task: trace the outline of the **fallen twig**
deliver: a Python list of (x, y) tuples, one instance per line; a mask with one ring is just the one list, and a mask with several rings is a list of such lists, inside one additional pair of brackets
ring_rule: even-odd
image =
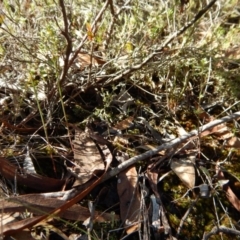
[(202, 126), (198, 129), (190, 132), (177, 138), (173, 139), (173, 140), (163, 144), (155, 149), (153, 150), (148, 151), (140, 155), (133, 157), (126, 161), (122, 163), (117, 167), (113, 169), (109, 172), (103, 177), (102, 181), (105, 181), (110, 178), (117, 175), (118, 174), (125, 169), (139, 161), (142, 161), (149, 158), (163, 150), (167, 150), (173, 148), (177, 148), (180, 144), (185, 142), (189, 139), (198, 137), (201, 133), (218, 125), (232, 120), (240, 117), (240, 111), (238, 112), (231, 114), (233, 115), (226, 116), (220, 119), (215, 120)]
[(240, 235), (240, 231), (239, 231), (235, 229), (228, 228), (224, 226), (220, 226), (220, 227), (215, 226), (208, 234), (204, 234), (203, 239), (203, 240), (207, 240), (208, 239), (213, 235), (217, 234), (221, 232), (227, 234)]
[[(220, 119), (215, 120), (202, 126), (198, 129), (185, 134), (168, 142), (163, 144), (157, 148), (153, 150), (148, 151), (140, 155), (131, 158), (118, 165), (118, 166), (105, 174), (102, 178), (101, 182), (103, 182), (111, 178), (112, 177), (117, 175), (122, 171), (139, 161), (143, 161), (143, 160), (151, 158), (154, 155), (159, 153), (160, 151), (170, 149), (172, 148), (175, 149), (181, 144), (185, 142), (191, 138), (195, 138), (199, 137), (201, 133), (216, 126), (240, 117), (240, 111), (232, 114), (233, 115), (226, 116)], [(83, 190), (82, 186), (77, 186), (77, 187), (67, 191), (66, 190), (62, 198), (64, 200), (68, 200), (72, 198), (77, 195), (77, 194)], [(210, 131), (208, 131), (208, 135), (209, 134), (213, 133)]]
[(178, 227), (176, 236), (177, 238), (178, 239), (184, 224), (191, 211), (195, 205), (198, 199), (198, 198), (196, 199), (192, 202), (182, 218), (180, 222), (179, 227)]
[[(122, 171), (134, 164), (140, 161), (150, 158), (154, 155), (163, 150), (165, 150), (173, 148), (177, 148), (181, 143), (185, 142), (191, 138), (195, 138), (200, 136), (201, 133), (218, 125), (232, 120), (240, 117), (240, 112), (236, 112), (231, 115), (213, 121), (204, 125), (197, 130), (194, 130), (189, 133), (186, 134), (174, 139), (173, 140), (163, 144), (157, 148), (153, 150), (148, 151), (140, 155), (133, 157), (122, 163), (117, 166), (119, 167), (114, 168), (110, 171), (105, 174), (102, 179), (101, 182), (108, 180), (108, 179), (117, 175)], [(77, 187), (70, 190), (64, 192), (54, 193), (61, 195), (63, 200), (67, 201), (75, 196), (85, 189), (84, 188), (83, 186), (77, 186)], [(211, 134), (210, 130), (208, 133)]]

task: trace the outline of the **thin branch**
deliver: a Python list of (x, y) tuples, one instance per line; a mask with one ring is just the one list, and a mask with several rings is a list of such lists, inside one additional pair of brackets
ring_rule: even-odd
[(212, 0), (207, 6), (199, 11), (192, 20), (188, 22), (180, 29), (174, 33), (162, 44), (160, 48), (156, 50), (147, 57), (145, 59), (142, 63), (136, 65), (122, 71), (122, 70), (117, 73), (115, 77), (110, 79), (103, 84), (105, 85), (112, 84), (112, 83), (133, 72), (140, 69), (144, 66), (150, 61), (155, 57), (153, 56), (160, 54), (167, 45), (175, 39), (182, 34), (195, 23), (212, 7), (217, 0)]
[(220, 227), (215, 226), (208, 234), (204, 234), (203, 239), (203, 240), (207, 240), (208, 239), (213, 235), (215, 235), (221, 232), (226, 234), (239, 235), (240, 235), (240, 231), (239, 231), (235, 229), (228, 228), (224, 226), (220, 226)]
[(109, 0), (110, 10), (112, 17), (112, 19), (106, 32), (106, 37), (103, 44), (105, 49), (107, 49), (108, 46), (110, 42), (114, 26), (118, 19), (117, 19), (121, 12), (124, 10), (131, 0), (128, 0), (116, 13), (114, 12), (113, 1), (111, 0)]
[[(102, 179), (101, 182), (103, 182), (115, 176), (125, 169), (139, 161), (142, 161), (147, 159), (151, 157), (161, 151), (173, 148), (177, 148), (181, 143), (185, 142), (191, 138), (195, 138), (200, 136), (200, 133), (220, 124), (227, 122), (240, 117), (240, 111), (231, 115), (223, 117), (223, 118), (215, 120), (209, 123), (204, 125), (197, 130), (194, 130), (180, 137), (168, 142), (163, 144), (157, 148), (153, 150), (148, 151), (142, 154), (135, 157), (130, 158), (129, 160), (125, 161), (115, 168), (105, 174)], [(80, 185), (70, 190), (65, 191), (64, 193), (60, 192), (56, 193), (62, 196), (62, 200), (66, 201), (72, 198), (85, 189), (84, 185)]]
[[(98, 29), (97, 24), (101, 20), (103, 15), (107, 8), (109, 3), (109, 1), (110, 0), (106, 1), (102, 8), (95, 19), (91, 26), (92, 32), (95, 36), (95, 32), (96, 33)], [(73, 63), (74, 61), (77, 57), (83, 46), (83, 45), (85, 42), (88, 36), (86, 33), (85, 35), (80, 43), (77, 47), (75, 52), (71, 58), (69, 62), (69, 66), (67, 67), (70, 67)]]
[(61, 8), (63, 16), (64, 26), (64, 30), (61, 31), (62, 34), (65, 38), (67, 42), (67, 46), (65, 55), (64, 60), (64, 64), (62, 72), (60, 78), (59, 82), (60, 86), (64, 81), (68, 71), (69, 67), (69, 58), (72, 51), (72, 40), (69, 33), (69, 29), (68, 20), (66, 12), (65, 3), (64, 5), (64, 0), (59, 0), (59, 4)]
[[(88, 37), (86, 33), (77, 47), (74, 53), (70, 58), (70, 56), (72, 52), (72, 41), (68, 31), (69, 26), (68, 25), (68, 21), (65, 7), (64, 2), (64, 0), (59, 0), (60, 8), (61, 6), (63, 16), (64, 24), (64, 31), (60, 32), (65, 36), (67, 43), (66, 55), (64, 59), (64, 65), (63, 70), (60, 76), (59, 82), (59, 86), (61, 87), (64, 81), (69, 69), (72, 65), (77, 57)], [(97, 25), (102, 18), (103, 14), (107, 8), (109, 1), (106, 1), (104, 5), (98, 14), (94, 21), (92, 25), (91, 24), (92, 33), (95, 34), (98, 28)], [(49, 100), (55, 93), (56, 89), (55, 87), (49, 92), (48, 96)]]
[(126, 161), (122, 163), (117, 167), (113, 169), (109, 172), (103, 177), (102, 181), (104, 181), (114, 176), (115, 176), (125, 169), (139, 161), (142, 161), (149, 158), (163, 150), (174, 149), (176, 149), (180, 144), (185, 142), (191, 138), (194, 138), (199, 137), (200, 133), (201, 133), (212, 128), (216, 126), (240, 117), (240, 111), (231, 115), (223, 117), (223, 118), (215, 120), (202, 126), (198, 129), (190, 132), (177, 138), (173, 139), (173, 140), (163, 144), (155, 149), (153, 150), (148, 151), (140, 155), (133, 157)]
[[(55, 96), (55, 90), (58, 89), (58, 93), (60, 98), (60, 103), (61, 101), (62, 108), (64, 115), (65, 120), (68, 124), (68, 120), (67, 120), (65, 108), (63, 103), (63, 99), (62, 95), (61, 88), (64, 82), (68, 72), (69, 68), (69, 59), (72, 52), (72, 45), (73, 45), (71, 37), (69, 31), (68, 16), (67, 18), (66, 8), (64, 2), (64, 0), (59, 0), (59, 4), (61, 8), (63, 17), (64, 26), (64, 30), (61, 30), (62, 35), (65, 37), (67, 44), (64, 59), (64, 63), (62, 71), (59, 79), (58, 79), (56, 88), (53, 88), (49, 95), (48, 94), (49, 100), (54, 94)], [(71, 137), (70, 136), (70, 131), (68, 127), (67, 126), (69, 139), (72, 147)]]
[(179, 226), (177, 230), (177, 236), (176, 234), (177, 239), (178, 239), (184, 224), (184, 223), (186, 220), (192, 209), (195, 205), (198, 199), (198, 198), (194, 200), (191, 204), (188, 209), (185, 213), (180, 222)]
[(181, 35), (183, 33), (194, 24), (211, 8), (215, 3), (217, 0), (212, 0), (207, 6), (199, 11), (191, 21), (187, 22), (184, 26), (169, 37), (162, 45), (157, 51), (160, 51), (160, 53), (163, 49), (164, 48), (177, 37)]
[[(69, 28), (68, 19), (66, 11), (66, 6), (65, 8), (64, 0), (59, 0), (59, 5), (60, 5), (63, 17), (64, 26), (64, 30), (61, 30), (61, 34), (65, 37), (67, 44), (65, 53), (64, 60), (63, 68), (58, 81), (58, 86), (54, 87), (48, 94), (48, 99), (50, 99), (55, 95), (56, 91), (56, 89), (61, 87), (65, 79), (69, 69), (69, 59), (72, 52), (72, 41), (71, 37), (69, 33)], [(60, 30), (61, 28), (58, 23), (57, 19), (55, 19), (57, 26), (58, 26)]]

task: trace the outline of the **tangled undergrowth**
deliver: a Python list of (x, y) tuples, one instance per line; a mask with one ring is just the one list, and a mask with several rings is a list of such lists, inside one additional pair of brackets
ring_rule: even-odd
[[(64, 190), (71, 191), (75, 188), (86, 194), (78, 201), (84, 208), (92, 201), (99, 215), (106, 213), (101, 221), (94, 221), (92, 216), (87, 224), (81, 225), (90, 214), (85, 213), (80, 217), (70, 213), (31, 225), (32, 232), (23, 232), (24, 227), (13, 232), (9, 222), (1, 224), (1, 235), (28, 236), (32, 239), (61, 237), (65, 239), (80, 239), (80, 234), (87, 235), (89, 239), (188, 239), (208, 239), (212, 233), (211, 239), (230, 239), (239, 237), (239, 210), (237, 206), (240, 197), (238, 140), (239, 134), (238, 118), (224, 126), (224, 131), (212, 128), (212, 132), (201, 135), (200, 126), (239, 111), (240, 51), (240, 4), (239, 0), (193, 1), (184, 0), (178, 1), (97, 1), (51, 0), (41, 1), (23, 0), (3, 1), (0, 4), (0, 114), (1, 127), (0, 138), (1, 195), (2, 201), (8, 197), (20, 196), (37, 201), (34, 194)], [(132, 215), (133, 221), (128, 224), (122, 201), (124, 193), (117, 189), (118, 182), (115, 175), (121, 176), (120, 171), (111, 177), (107, 174), (128, 160), (168, 143), (192, 130), (199, 130), (199, 134), (175, 147), (155, 152), (127, 168), (138, 181), (127, 185), (139, 220), (134, 224), (136, 212)], [(50, 210), (33, 205), (38, 211), (23, 212), (17, 216), (17, 221), (39, 215), (40, 208), (43, 214), (60, 207), (63, 203), (55, 199), (55, 205)], [(200, 187), (206, 184), (210, 192), (202, 199)], [(109, 168), (102, 162), (111, 154), (112, 161)], [(3, 206), (1, 218), (8, 212), (19, 212)], [(90, 182), (97, 177), (102, 180), (95, 185)], [(91, 157), (82, 155), (87, 148)], [(36, 176), (41, 179), (42, 184), (36, 180)], [(154, 212), (158, 215), (155, 219)]]

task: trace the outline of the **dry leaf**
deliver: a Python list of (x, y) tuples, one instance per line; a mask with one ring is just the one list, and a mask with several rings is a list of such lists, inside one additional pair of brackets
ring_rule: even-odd
[(130, 128), (134, 123), (133, 124), (134, 117), (131, 116), (121, 121), (114, 126), (115, 129), (123, 131), (121, 130), (124, 130)]
[(20, 213), (18, 212), (11, 213), (7, 213), (7, 210), (6, 212), (4, 208), (5, 206), (6, 205), (2, 205), (3, 207), (1, 212), (3, 212), (0, 215), (1, 222), (0, 227), (0, 233), (1, 231), (1, 225), (3, 225), (16, 221), (16, 219), (20, 217)]
[(240, 57), (240, 45), (236, 45), (234, 46), (230, 46), (230, 48), (228, 48), (225, 52), (225, 57), (232, 59), (239, 59)]
[[(240, 201), (233, 191), (232, 191), (231, 187), (230, 187), (227, 182), (227, 184), (224, 184), (222, 187), (226, 194), (226, 196), (231, 203), (234, 207), (236, 209), (240, 212)], [(217, 164), (216, 166), (216, 174), (219, 180), (221, 180), (225, 179), (224, 174), (218, 166)]]
[(225, 145), (227, 147), (240, 148), (240, 142), (239, 138), (235, 137), (233, 137), (227, 141)]
[(192, 189), (195, 185), (195, 170), (193, 162), (189, 159), (185, 158), (187, 159), (179, 158), (181, 159), (174, 158), (171, 162), (171, 168), (177, 176), (178, 176), (185, 186), (186, 186), (190, 189)]
[[(220, 124), (210, 129), (205, 131), (200, 134), (201, 136), (202, 137), (210, 134), (214, 134), (219, 140), (225, 140), (230, 138), (233, 137), (233, 134), (226, 125), (225, 122), (224, 124)], [(212, 116), (211, 116), (201, 108), (200, 107), (198, 115), (199, 119), (200, 119), (207, 123), (212, 121), (216, 119)]]
[(131, 167), (126, 170), (122, 171), (119, 175), (118, 180), (118, 193), (120, 201), (120, 213), (122, 222), (123, 222), (126, 229), (127, 234), (129, 234), (138, 229), (139, 229), (140, 225), (139, 221), (140, 209), (140, 196), (138, 186), (138, 176), (135, 167)]
[(75, 165), (72, 170), (75, 174), (76, 177), (77, 175), (77, 184), (81, 185), (88, 181), (93, 175), (94, 175), (95, 171), (104, 170), (105, 166), (103, 160), (99, 151), (99, 149), (88, 133), (83, 132), (79, 130), (75, 130), (74, 151), (74, 161)]
[(66, 181), (65, 179), (59, 180), (61, 179), (56, 179), (42, 176), (38, 174), (28, 173), (20, 173), (20, 169), (14, 165), (10, 163), (6, 158), (0, 157), (0, 172), (2, 176), (10, 180), (14, 181), (15, 177), (16, 177), (18, 185), (19, 184), (20, 184), (24, 185), (33, 189), (44, 191), (46, 192), (49, 191), (49, 192), (54, 191), (60, 190), (64, 185)]
[(61, 214), (75, 204), (83, 199), (86, 195), (90, 193), (93, 188), (97, 186), (102, 180), (113, 158), (109, 155), (106, 159), (106, 166), (105, 170), (100, 177), (96, 177), (91, 179), (88, 183), (90, 184), (88, 188), (82, 190), (76, 195), (65, 203), (59, 207), (41, 216), (29, 218), (16, 222), (12, 224), (7, 224), (2, 227), (2, 233), (7, 236), (14, 234), (17, 232), (26, 228), (29, 228), (37, 224), (42, 221), (45, 221), (53, 216), (57, 216), (57, 215)]
[(229, 186), (227, 185), (226, 185), (222, 188), (225, 190), (226, 196), (231, 203), (234, 207), (236, 209), (240, 212), (240, 201)]
[(93, 31), (92, 30), (91, 24), (90, 23), (86, 23), (87, 34), (88, 36), (88, 40), (93, 41), (94, 35)]
[(77, 60), (78, 58), (79, 67), (81, 70), (85, 68), (90, 66), (91, 64), (94, 67), (99, 67), (97, 66), (102, 65), (106, 63), (102, 58), (101, 60), (101, 57), (93, 55), (91, 57), (91, 55), (87, 53), (79, 52)]
[[(56, 198), (49, 198), (45, 197), (40, 194), (29, 194), (27, 195), (16, 196), (5, 199), (0, 200), (0, 206), (2, 206), (2, 209), (0, 208), (4, 213), (27, 212), (33, 213), (36, 215), (41, 215), (47, 213), (56, 208), (61, 206), (67, 202)], [(60, 216), (66, 219), (78, 221), (83, 221), (90, 216), (89, 210), (81, 205), (77, 204), (72, 206), (62, 213)], [(94, 217), (94, 221), (98, 222), (102, 222), (111, 221), (113, 217), (110, 213), (102, 213), (95, 211)], [(15, 219), (7, 216), (8, 215), (2, 215), (5, 222), (5, 224)], [(115, 219), (118, 219), (118, 216), (116, 214)]]
[(31, 231), (26, 229), (27, 230), (19, 231), (16, 233), (11, 235), (11, 238), (7, 238), (10, 239), (14, 239), (19, 240), (23, 239), (32, 240), (36, 240), (36, 238), (32, 236), (32, 232)]

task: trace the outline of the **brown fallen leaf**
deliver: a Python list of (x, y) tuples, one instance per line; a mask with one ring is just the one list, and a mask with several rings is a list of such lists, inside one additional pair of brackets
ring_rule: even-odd
[(16, 179), (18, 184), (20, 184), (24, 185), (33, 189), (40, 190), (44, 192), (48, 192), (60, 190), (62, 189), (66, 182), (66, 179), (56, 179), (43, 176), (39, 175), (40, 174), (28, 173), (26, 172), (22, 174), (21, 175), (19, 171), (20, 169), (19, 168), (9, 162), (6, 158), (0, 157), (0, 171), (1, 175), (7, 179), (14, 181), (15, 177)]
[(228, 140), (227, 141), (225, 145), (226, 147), (239, 148), (240, 148), (240, 139), (236, 137), (233, 137)]
[(191, 160), (191, 159), (186, 158), (182, 158), (178, 159), (177, 158), (173, 158), (171, 162), (171, 168), (176, 175), (178, 176), (185, 186), (186, 186), (190, 189), (192, 189), (195, 185), (195, 177), (196, 179), (195, 173), (195, 169), (194, 164)]
[[(226, 194), (226, 196), (231, 204), (235, 207), (234, 208), (240, 212), (240, 201), (233, 191), (232, 190), (228, 183), (223, 185), (222, 186), (222, 187)], [(217, 176), (219, 180), (225, 180), (225, 177), (223, 172), (217, 164), (216, 166), (216, 176)]]
[[(2, 213), (28, 212), (33, 213), (37, 215), (42, 215), (47, 213), (56, 208), (61, 206), (67, 202), (56, 198), (47, 198), (40, 194), (26, 194), (28, 195), (15, 196), (0, 200), (0, 208)], [(83, 221), (90, 216), (89, 209), (78, 204), (75, 204), (58, 216), (65, 218), (70, 220)], [(95, 211), (93, 222), (107, 222), (112, 220), (112, 215), (107, 213), (102, 213)], [(116, 214), (116, 220), (118, 217)], [(11, 220), (15, 220), (13, 219), (9, 217)]]
[(132, 116), (129, 117), (121, 121), (114, 125), (114, 128), (121, 131), (129, 128), (133, 125), (134, 117)]
[(126, 229), (127, 234), (129, 234), (135, 231), (140, 228), (140, 222), (139, 224), (140, 214), (140, 196), (138, 186), (138, 176), (135, 167), (131, 167), (121, 172), (118, 177), (118, 184), (117, 188), (120, 201), (120, 214), (122, 222), (123, 222)]
[(234, 193), (230, 187), (231, 186), (226, 185), (224, 187), (223, 185), (223, 190), (225, 190), (226, 196), (231, 204), (233, 205), (235, 209), (237, 209), (240, 213), (240, 201)]
[(93, 53), (92, 57), (90, 54), (82, 52), (80, 52), (77, 59), (79, 63), (80, 67), (81, 70), (85, 68), (90, 66), (92, 64), (93, 67), (98, 67), (96, 66), (102, 65), (106, 63), (106, 61), (105, 61), (99, 56), (94, 55)]
[(94, 175), (100, 170), (101, 172), (105, 168), (103, 160), (98, 147), (91, 137), (90, 137), (89, 133), (81, 131), (77, 129), (75, 129), (74, 151), (74, 165), (72, 169), (69, 168), (70, 171), (74, 173), (74, 175), (77, 179), (77, 181), (74, 185), (74, 186), (83, 184), (86, 182)]
[(21, 221), (12, 224), (8, 224), (2, 227), (2, 234), (8, 236), (26, 228), (29, 228), (37, 224), (42, 221), (46, 221), (54, 216), (58, 216), (59, 215), (65, 211), (78, 202), (82, 200), (85, 196), (91, 192), (91, 190), (99, 184), (103, 178), (112, 160), (111, 155), (109, 155), (107, 159), (106, 157), (105, 163), (106, 161), (106, 166), (104, 172), (99, 176), (95, 176), (88, 182), (91, 183), (88, 188), (80, 191), (77, 195), (73, 195), (75, 196), (59, 207), (41, 216), (25, 219)]
[[(221, 124), (220, 124), (208, 130), (204, 131), (199, 135), (202, 137), (210, 134), (214, 134), (219, 140), (225, 140), (230, 138), (233, 137), (233, 134), (226, 125), (225, 123)], [(198, 106), (198, 110), (199, 109), (197, 116), (198, 114), (199, 119), (205, 122), (206, 123), (208, 123), (214, 120), (215, 120), (215, 118), (207, 113), (207, 112), (202, 109), (201, 106)]]
[(225, 57), (232, 59), (239, 59), (240, 57), (240, 45), (234, 45), (236, 46), (230, 46), (226, 51), (225, 49), (224, 55), (225, 53)]
[(20, 231), (17, 233), (12, 235), (11, 238), (12, 239), (20, 240), (23, 239), (31, 240), (35, 240), (37, 239), (33, 237), (31, 231), (26, 229), (27, 230)]

